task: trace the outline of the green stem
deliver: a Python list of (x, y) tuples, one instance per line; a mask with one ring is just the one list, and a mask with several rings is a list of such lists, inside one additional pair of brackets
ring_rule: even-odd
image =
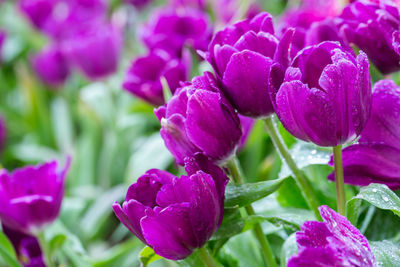
[(37, 238), (40, 244), (45, 260), (46, 266), (49, 267), (54, 267), (55, 265), (53, 264), (48, 245), (46, 241), (44, 231), (43, 231), (37, 235)]
[[(261, 247), (261, 250), (268, 267), (278, 267), (270, 245), (267, 238), (262, 229), (260, 223), (257, 223), (252, 230)], [(231, 175), (233, 181), (238, 184), (243, 184), (244, 180), (242, 172), (240, 166), (240, 164), (236, 157), (234, 157), (227, 163), (227, 167)], [(256, 215), (255, 211), (251, 205), (249, 205), (244, 208), (249, 216)]]
[(337, 207), (338, 211), (341, 215), (345, 216), (345, 202), (346, 202), (345, 198), (344, 179), (343, 171), (342, 158), (342, 149), (341, 144), (337, 146), (333, 147), (334, 161), (334, 165), (335, 181), (336, 185), (337, 201)]
[(214, 259), (207, 249), (204, 247), (198, 249), (198, 254), (204, 263), (207, 267), (218, 267), (219, 265)]
[(317, 219), (321, 220), (320, 214), (318, 209), (319, 203), (315, 194), (309, 182), (297, 166), (290, 153), (287, 147), (277, 129), (272, 116), (270, 116), (264, 119), (266, 129), (274, 145), (282, 159), (287, 164), (289, 168), (292, 172), (294, 179), (301, 190), (302, 194), (306, 201), (310, 209), (312, 209)]

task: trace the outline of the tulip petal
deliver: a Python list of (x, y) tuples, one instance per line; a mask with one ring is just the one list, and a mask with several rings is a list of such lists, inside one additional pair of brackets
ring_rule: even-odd
[(236, 53), (230, 59), (223, 77), (223, 82), (226, 87), (225, 91), (228, 97), (241, 114), (253, 117), (265, 116), (270, 115), (273, 111), (272, 103), (269, 96), (270, 78), (270, 71), (273, 63), (272, 59), (265, 57), (258, 53), (247, 50)]

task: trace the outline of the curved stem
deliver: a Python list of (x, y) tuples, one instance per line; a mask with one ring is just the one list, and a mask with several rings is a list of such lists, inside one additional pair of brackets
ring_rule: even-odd
[(212, 256), (209, 252), (205, 247), (203, 247), (198, 249), (198, 254), (199, 256), (207, 267), (218, 267), (219, 265)]
[[(261, 250), (268, 267), (276, 267), (278, 266), (276, 262), (270, 245), (267, 238), (263, 232), (260, 223), (256, 223), (253, 228), (253, 232), (261, 247)], [(233, 181), (238, 184), (243, 184), (244, 180), (240, 166), (240, 164), (235, 156), (227, 163), (227, 167), (231, 175)], [(252, 206), (250, 204), (244, 208), (249, 216), (256, 214)]]
[(44, 231), (43, 231), (37, 235), (37, 238), (41, 247), (43, 255), (44, 255), (45, 261), (47, 267), (53, 267), (54, 265), (52, 261), (52, 260), (47, 242), (46, 241)]
[(334, 161), (334, 165), (335, 181), (336, 185), (337, 201), (337, 207), (338, 211), (341, 215), (345, 216), (345, 204), (346, 200), (345, 199), (344, 178), (343, 172), (342, 155), (342, 149), (341, 144), (337, 146), (333, 147)]
[(277, 129), (272, 116), (270, 116), (264, 119), (266, 129), (275, 147), (282, 159), (287, 164), (289, 168), (292, 172), (294, 179), (301, 190), (302, 194), (306, 201), (309, 207), (314, 213), (317, 219), (321, 221), (321, 217), (318, 209), (319, 203), (315, 194), (309, 182), (297, 166), (290, 153), (287, 147)]

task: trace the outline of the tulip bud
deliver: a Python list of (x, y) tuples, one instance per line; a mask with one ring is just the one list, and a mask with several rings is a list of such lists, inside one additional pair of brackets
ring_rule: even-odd
[(37, 54), (32, 58), (33, 67), (35, 71), (41, 80), (46, 83), (53, 86), (57, 86), (61, 85), (65, 82), (68, 77), (70, 73), (69, 66), (64, 56), (58, 47), (49, 47), (45, 49)]
[(223, 161), (233, 155), (240, 140), (242, 134), (240, 121), (234, 110), (219, 91), (215, 79), (211, 73), (205, 73), (205, 75), (193, 78), (192, 83), (186, 84), (177, 90), (169, 102), (165, 105), (155, 110), (155, 113), (161, 123), (161, 135), (164, 140), (166, 146), (174, 156), (178, 163), (182, 165), (185, 157), (190, 156), (197, 152), (204, 152), (205, 155), (216, 161)]
[[(138, 179), (136, 183), (131, 185), (128, 190), (125, 201), (122, 206), (116, 202), (113, 206), (114, 211), (119, 220), (136, 236), (154, 250), (160, 256), (173, 260), (179, 260), (188, 256), (197, 248), (201, 248), (218, 228), (223, 218), (224, 191), (228, 179), (219, 168), (203, 157), (201, 163), (197, 164), (190, 160), (189, 175), (178, 178), (167, 172), (154, 169), (148, 171)], [(199, 169), (204, 166), (205, 170)]]
[(275, 110), (284, 127), (293, 135), (302, 140), (312, 142), (321, 146), (337, 146), (353, 140), (361, 133), (370, 115), (371, 103), (371, 83), (368, 69), (369, 67), (367, 56), (361, 51), (357, 58), (342, 48), (339, 43), (331, 42), (324, 42), (318, 45), (307, 47), (298, 54), (286, 72), (284, 82), (277, 93), (272, 95), (272, 99), (275, 106)]
[(296, 235), (298, 250), (298, 254), (291, 257), (288, 263), (287, 267), (318, 266), (358, 266), (371, 267), (375, 266), (375, 258), (369, 246), (367, 238), (343, 216), (334, 211), (327, 206), (321, 206), (319, 209), (323, 222), (309, 221), (305, 222), (301, 227), (301, 231), (297, 232)]
[(187, 8), (178, 10), (170, 8), (172, 9), (164, 9), (153, 13), (148, 23), (138, 30), (140, 37), (150, 50), (160, 49), (169, 52), (174, 57), (180, 57), (185, 44), (195, 50), (205, 51), (212, 36), (212, 29), (210, 21), (206, 13), (196, 9)]
[(36, 234), (42, 230), (46, 225), (51, 223), (58, 217), (64, 192), (64, 182), (69, 165), (69, 159), (64, 170), (59, 170), (59, 166), (57, 161), (53, 161), (36, 166), (27, 166), (9, 173), (4, 169), (0, 169), (0, 218), (3, 224), (12, 229), (28, 234)]
[(185, 58), (181, 60), (177, 58), (172, 58), (169, 54), (162, 50), (151, 51), (148, 55), (136, 59), (128, 70), (125, 77), (123, 88), (131, 93), (155, 106), (164, 105), (163, 86), (160, 79), (165, 78), (169, 88), (173, 94), (180, 85), (180, 82), (186, 81), (189, 73), (189, 62)]
[(122, 33), (120, 29), (108, 24), (100, 23), (78, 30), (68, 38), (63, 41), (63, 49), (68, 59), (82, 70), (86, 76), (93, 80), (105, 77), (117, 70), (119, 58), (122, 48)]
[(39, 243), (37, 239), (33, 236), (11, 229), (4, 225), (2, 225), (2, 229), (4, 233), (8, 238), (11, 242), (16, 252), (20, 262), (22, 263), (24, 267), (45, 267), (44, 259), (42, 251)]

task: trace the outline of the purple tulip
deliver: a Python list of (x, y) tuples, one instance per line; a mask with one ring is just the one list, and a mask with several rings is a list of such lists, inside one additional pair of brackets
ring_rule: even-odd
[(67, 58), (81, 69), (87, 77), (93, 80), (99, 79), (109, 75), (117, 70), (118, 62), (122, 48), (122, 33), (120, 29), (108, 24), (103, 23), (99, 24), (94, 24), (89, 27), (83, 28), (76, 32), (70, 37), (62, 41), (63, 49)]
[(78, 28), (86, 28), (92, 24), (96, 24), (101, 21), (105, 21), (107, 14), (107, 7), (104, 0), (20, 0), (19, 5), (21, 10), (30, 20), (35, 27), (52, 37), (59, 40), (67, 37)]
[(176, 177), (168, 172), (154, 169), (148, 171), (129, 187), (125, 201), (122, 206), (116, 202), (113, 206), (114, 211), (119, 220), (137, 237), (152, 248), (160, 256), (173, 260), (179, 260), (188, 256), (197, 248), (201, 248), (218, 228), (223, 218), (223, 212), (224, 192), (228, 179), (219, 168), (204, 158), (197, 164), (196, 159), (190, 160), (187, 166), (188, 176)]
[(29, 166), (16, 170), (10, 174), (4, 169), (0, 170), (0, 218), (3, 224), (12, 229), (28, 234), (36, 234), (40, 231), (48, 224), (52, 223), (58, 216), (64, 192), (64, 182), (69, 165), (69, 159), (66, 167), (60, 171), (58, 162), (54, 161), (35, 166)]
[(124, 79), (123, 88), (131, 93), (155, 106), (159, 106), (164, 104), (163, 90), (161, 80), (162, 76), (165, 78), (172, 93), (172, 95), (179, 86), (180, 88), (180, 82), (186, 81), (188, 77), (190, 66), (190, 57), (185, 57), (181, 60), (176, 58), (172, 58), (168, 53), (162, 50), (151, 51), (148, 55), (136, 59), (128, 70)]
[(33, 236), (17, 231), (7, 227), (3, 224), (2, 229), (4, 233), (10, 240), (17, 254), (20, 261), (24, 267), (44, 267), (46, 266), (44, 262), (43, 254), (37, 239)]
[(289, 55), (288, 51), (291, 40), (292, 31), (288, 31), (280, 42), (274, 35), (274, 30), (272, 20), (272, 16), (267, 13), (261, 13), (252, 19), (247, 19), (230, 26), (219, 32), (215, 35), (209, 47), (209, 53), (206, 55), (207, 59), (212, 65), (218, 77), (222, 82), (224, 92), (235, 108), (243, 115), (253, 117), (261, 117), (270, 115), (273, 111), (273, 107), (268, 92), (276, 90), (275, 87), (279, 87), (283, 79), (285, 69), (289, 62)]
[(33, 67), (35, 71), (42, 81), (50, 85), (54, 86), (58, 86), (63, 84), (69, 76), (70, 72), (69, 66), (64, 56), (57, 46), (51, 46), (46, 48), (37, 54), (32, 58)]
[(191, 156), (197, 152), (202, 152), (214, 160), (221, 162), (233, 155), (242, 135), (240, 121), (234, 110), (220, 92), (214, 77), (211, 73), (205, 73), (203, 76), (195, 77), (191, 83), (187, 83), (181, 88), (177, 89), (174, 95), (166, 105), (155, 110), (155, 114), (161, 123), (161, 135), (164, 140), (166, 146), (176, 159), (178, 164), (183, 164), (185, 157)]
[[(291, 49), (291, 57), (295, 57), (300, 50), (309, 45), (317, 44), (323, 41), (337, 41), (338, 36), (334, 35), (334, 39), (325, 39), (328, 37), (332, 37), (333, 25), (324, 25), (324, 31), (315, 33), (316, 29), (312, 30), (314, 33), (308, 33), (314, 23), (320, 22), (328, 18), (331, 18), (337, 15), (339, 11), (338, 2), (335, 0), (304, 0), (299, 7), (287, 9), (282, 15), (279, 22), (279, 27), (282, 34), (289, 28), (295, 28), (295, 32), (293, 37)], [(307, 35), (309, 35), (308, 39), (313, 38), (318, 38), (319, 42), (307, 42)], [(321, 26), (313, 26), (317, 28)], [(316, 34), (318, 36), (311, 36)]]
[[(344, 148), (343, 153), (344, 182), (349, 184), (363, 186), (373, 183), (380, 183), (385, 184), (393, 190), (400, 189), (400, 91), (400, 87), (390, 80), (381, 80), (375, 84), (372, 101), (372, 107), (370, 119), (361, 134), (360, 143)], [(328, 176), (329, 180), (334, 180), (334, 175), (333, 173)], [(334, 164), (331, 160), (330, 164)]]
[(184, 46), (188, 46), (195, 50), (206, 51), (210, 40), (212, 36), (212, 28), (207, 14), (197, 9), (186, 8), (177, 10), (178, 9), (164, 9), (153, 13), (148, 24), (143, 25), (139, 33), (141, 38), (148, 48), (151, 50), (159, 49), (167, 51), (174, 57), (180, 57)]
[(400, 70), (400, 57), (396, 52), (392, 43), (393, 33), (399, 30), (400, 22), (400, 15), (399, 10), (395, 3), (388, 1), (381, 1), (378, 3), (373, 3), (369, 1), (357, 1), (350, 4), (345, 8), (340, 16), (340, 29), (348, 41), (356, 45), (367, 54), (370, 59), (379, 70), (385, 74), (395, 72)]
[(339, 43), (331, 42), (324, 42), (318, 45), (307, 47), (297, 55), (286, 72), (284, 82), (277, 93), (272, 95), (276, 113), (284, 126), (293, 136), (305, 141), (309, 141), (321, 146), (336, 146), (354, 140), (361, 132), (369, 118), (371, 106), (371, 83), (368, 69), (369, 65), (367, 57), (361, 50), (357, 58), (342, 48)]
[(367, 238), (343, 216), (334, 211), (327, 206), (320, 206), (319, 210), (324, 222), (310, 221), (305, 222), (301, 227), (301, 231), (296, 233), (297, 244), (299, 251), (297, 255), (292, 256), (288, 263), (288, 267), (322, 266), (326, 267), (347, 266), (356, 266), (371, 267), (375, 266), (375, 259), (368, 242)]
[(335, 18), (329, 17), (324, 20), (312, 23), (310, 27), (305, 31), (304, 36), (304, 47), (312, 45), (316, 45), (322, 42), (327, 41), (335, 41), (340, 42), (341, 46), (349, 52), (353, 53), (353, 49), (346, 41), (341, 34), (338, 27)]

